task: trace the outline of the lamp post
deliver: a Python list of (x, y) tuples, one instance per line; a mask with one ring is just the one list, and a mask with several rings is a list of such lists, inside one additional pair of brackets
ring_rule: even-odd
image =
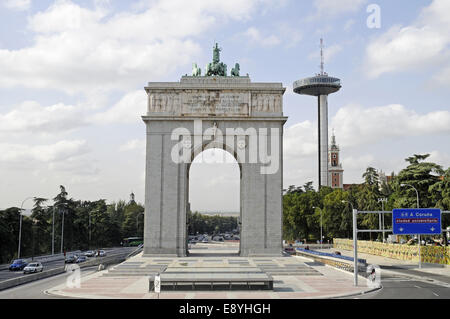
[(91, 246), (91, 212), (89, 212), (89, 227), (88, 225), (89, 229), (89, 242), (88, 245), (90, 250)]
[(344, 200), (342, 200), (342, 204), (346, 202), (350, 204), (352, 208), (353, 231), (353, 238), (354, 258), (354, 286), (358, 286), (358, 277), (359, 271), (357, 255), (357, 210), (355, 210), (351, 202)]
[(52, 216), (53, 214), (52, 221), (52, 255), (54, 255), (54, 230), (55, 226), (54, 228), (55, 214), (55, 206), (53, 206), (52, 211), (53, 211), (52, 214), (53, 212)]
[(322, 215), (322, 209), (319, 207), (317, 207), (313, 206), (314, 209), (319, 209), (320, 213), (320, 246), (322, 250), (323, 248), (323, 232)]
[(18, 257), (16, 258), (20, 258), (21, 246), (21, 238), (22, 220), (22, 214), (23, 204), (29, 199), (33, 199), (36, 197), (28, 197), (22, 202), (21, 207), (19, 213), (19, 235), (18, 252)]
[[(383, 234), (382, 242), (385, 242), (385, 238), (384, 225), (384, 213), (383, 213), (381, 214), (380, 215), (380, 224), (382, 225), (381, 230), (382, 228), (382, 236)], [(384, 211), (384, 202), (387, 202), (387, 198), (382, 198), (378, 199), (379, 200), (377, 201), (382, 203), (382, 211)]]
[(403, 183), (400, 185), (401, 187), (408, 186), (414, 189), (416, 193), (417, 201), (417, 208), (419, 208), (419, 197), (417, 189), (413, 186), (409, 184), (403, 184)]
[[(417, 199), (417, 208), (419, 208), (419, 197), (417, 189), (413, 186), (409, 184), (405, 184), (403, 183), (399, 185), (402, 187), (403, 187), (407, 186), (413, 188), (415, 190)], [(421, 268), (421, 239), (420, 234), (418, 234), (418, 238), (419, 252), (418, 251), (419, 259), (419, 268)]]
[(139, 237), (138, 234), (139, 236), (138, 231), (138, 219), (140, 215), (144, 215), (144, 212), (141, 212), (137, 214), (136, 219), (136, 236)]
[(349, 203), (351, 205), (352, 209), (353, 212), (354, 210), (353, 204), (349, 201), (345, 200), (344, 200), (340, 201), (343, 203)]
[(61, 242), (61, 253), (62, 255), (64, 251), (63, 250), (64, 233), (64, 220), (65, 208), (63, 208), (62, 211), (62, 225)]

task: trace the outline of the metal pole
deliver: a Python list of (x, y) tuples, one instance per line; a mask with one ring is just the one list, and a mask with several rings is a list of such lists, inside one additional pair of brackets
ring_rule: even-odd
[(22, 201), (21, 206), (19, 213), (19, 234), (18, 251), (18, 257), (16, 258), (20, 258), (21, 246), (21, 238), (22, 220), (22, 216), (23, 204), (29, 199), (34, 198), (32, 197), (27, 197), (26, 199)]
[(89, 244), (89, 250), (91, 247), (91, 212), (89, 212), (89, 241), (88, 246)]
[(321, 226), (320, 237), (321, 249), (323, 249), (323, 243), (322, 245), (323, 240), (322, 229), (323, 225), (322, 227), (322, 209), (320, 209), (321, 215), (321, 223), (320, 221)]
[(63, 216), (62, 214), (62, 226), (61, 241), (61, 255), (63, 252), (63, 242), (64, 236), (63, 238), (64, 234), (64, 214), (65, 210), (63, 208), (62, 212)]
[(55, 209), (54, 205), (52, 211), (53, 209), (52, 225), (52, 255), (54, 255), (54, 230), (55, 214)]
[(18, 252), (18, 257), (16, 258), (20, 258), (21, 241), (21, 236), (22, 220), (22, 208), (19, 213), (20, 214), (19, 219), (20, 220), (19, 225), (20, 223), (19, 230), (19, 235)]
[[(408, 184), (402, 184), (399, 186), (408, 186), (414, 189), (416, 193), (417, 203), (417, 207), (419, 210), (419, 197), (417, 189), (413, 186)], [(418, 242), (419, 248), (418, 246), (419, 262), (419, 268), (421, 268), (421, 249), (420, 244), (421, 246), (420, 239), (420, 234), (418, 234)]]
[(419, 254), (419, 269), (422, 268), (421, 265), (421, 237), (419, 233), (418, 237), (419, 249), (418, 248)]
[[(419, 233), (418, 235), (418, 241), (419, 249), (418, 247), (419, 261), (419, 269), (422, 268), (421, 259), (421, 237)], [(419, 210), (419, 197), (417, 189), (415, 187), (411, 186), (416, 192), (417, 200), (417, 207)]]
[(357, 246), (357, 210), (355, 209), (353, 209), (353, 236), (354, 256), (354, 285), (355, 287), (358, 286), (358, 265)]
[[(382, 215), (382, 231), (383, 229), (382, 236), (383, 236), (382, 240), (383, 244), (385, 242), (385, 238), (384, 223), (384, 213)], [(384, 212), (384, 199), (382, 202), (382, 211)]]

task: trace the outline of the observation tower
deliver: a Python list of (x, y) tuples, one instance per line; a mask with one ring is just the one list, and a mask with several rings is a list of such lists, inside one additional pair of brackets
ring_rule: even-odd
[(323, 39), (320, 39), (321, 57), (320, 73), (313, 77), (304, 78), (294, 82), (293, 85), (293, 91), (298, 94), (316, 96), (318, 97), (318, 171), (319, 169), (318, 190), (322, 186), (328, 186), (328, 135), (328, 95), (339, 91), (341, 87), (340, 79), (334, 77), (330, 77), (324, 70)]

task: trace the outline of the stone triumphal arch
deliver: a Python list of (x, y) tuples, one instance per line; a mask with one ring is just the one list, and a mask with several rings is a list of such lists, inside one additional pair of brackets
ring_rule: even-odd
[(152, 82), (145, 88), (148, 95), (148, 113), (142, 117), (146, 125), (146, 164), (144, 256), (186, 256), (188, 251), (186, 216), (189, 209), (188, 192), (190, 164), (196, 155), (208, 148), (218, 148), (226, 150), (236, 158), (240, 169), (240, 213), (241, 229), (240, 256), (280, 256), (282, 252), (282, 202), (283, 126), (288, 118), (283, 116), (282, 103), (285, 90), (280, 83), (252, 83), (248, 76), (239, 76), (237, 70), (233, 76), (217, 75), (202, 76), (195, 70), (194, 76), (183, 76), (179, 82)]

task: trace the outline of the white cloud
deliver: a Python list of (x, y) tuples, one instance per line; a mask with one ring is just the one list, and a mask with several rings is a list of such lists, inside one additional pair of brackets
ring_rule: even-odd
[(281, 43), (281, 41), (277, 36), (273, 35), (266, 36), (262, 35), (260, 31), (257, 28), (253, 27), (249, 27), (242, 35), (248, 39), (251, 43), (265, 47), (275, 46)]
[(20, 11), (24, 11), (29, 9), (31, 6), (31, 0), (3, 0), (2, 2), (3, 6), (9, 9)]
[[(335, 44), (328, 47), (324, 47), (323, 53), (324, 55), (324, 60), (325, 64), (330, 62), (335, 55), (336, 55), (343, 50), (342, 46), (338, 44)], [(315, 59), (319, 60), (320, 58), (320, 52), (321, 51), (317, 50), (316, 51), (310, 54), (309, 57), (311, 59)]]
[[(429, 6), (423, 9), (417, 20), (411, 26), (394, 26), (386, 32), (372, 41), (366, 48), (366, 66), (369, 77), (377, 77), (384, 73), (411, 70), (419, 70), (432, 66), (441, 67), (443, 63), (446, 67), (450, 67), (448, 63), (448, 56), (450, 53), (450, 21), (448, 18), (448, 12), (450, 12), (450, 2), (446, 0), (434, 0)], [(448, 85), (450, 76), (442, 81)], [(443, 75), (448, 75), (444, 71)]]
[(43, 134), (68, 131), (88, 124), (83, 119), (84, 115), (79, 107), (61, 104), (62, 103), (44, 107), (37, 102), (33, 101), (27, 101), (22, 103), (9, 112), (4, 114), (0, 114), (0, 133), (22, 133), (27, 132)]
[(140, 150), (144, 152), (145, 153), (146, 146), (145, 141), (144, 139), (133, 139), (124, 144), (119, 147), (119, 150), (123, 152), (136, 150)]
[(298, 123), (285, 129), (283, 142), (284, 154), (285, 158), (290, 159), (297, 159), (306, 156), (311, 156), (317, 153), (317, 128), (315, 123), (308, 121), (303, 121), (305, 122)]
[(341, 0), (337, 1), (335, 0), (314, 0), (313, 4), (317, 10), (317, 17), (322, 16), (330, 16), (343, 14), (351, 12), (355, 12), (360, 9), (361, 6), (367, 2), (367, 0)]
[(33, 45), (16, 50), (0, 49), (0, 86), (5, 87), (23, 86), (35, 88), (48, 88), (61, 90), (69, 93), (88, 92), (99, 89), (108, 90), (114, 89), (127, 90), (154, 78), (160, 78), (181, 66), (189, 64), (200, 52), (200, 46), (194, 42), (193, 38), (228, 20), (246, 20), (261, 5), (266, 5), (267, 1), (242, 1), (235, 0), (192, 1), (170, 0), (151, 1), (151, 7), (147, 4), (144, 10), (112, 14), (103, 6), (97, 6), (93, 9), (86, 8), (67, 0), (58, 0), (45, 11), (30, 16), (28, 26), (31, 32), (35, 33)]
[(97, 124), (101, 124), (122, 123), (126, 124), (131, 123), (143, 123), (141, 117), (147, 113), (147, 96), (145, 90), (141, 90), (135, 91), (127, 94), (118, 102), (114, 106), (107, 110), (103, 112), (99, 112), (93, 115), (89, 120), (91, 122)]
[(352, 105), (341, 108), (332, 119), (331, 124), (336, 130), (336, 134), (339, 138), (340, 143), (344, 146), (352, 146), (361, 145), (367, 143), (377, 142), (390, 137), (404, 137), (446, 133), (450, 132), (450, 111), (436, 111), (424, 114), (419, 114), (412, 110), (406, 108), (405, 106), (397, 104), (369, 108), (365, 108), (356, 105)]
[(86, 153), (90, 151), (89, 147), (87, 145), (86, 141), (82, 140), (63, 140), (56, 143), (47, 145), (28, 145), (22, 144), (0, 143), (0, 161), (5, 162), (26, 162), (33, 161), (50, 163), (51, 162), (56, 162), (66, 160)]

